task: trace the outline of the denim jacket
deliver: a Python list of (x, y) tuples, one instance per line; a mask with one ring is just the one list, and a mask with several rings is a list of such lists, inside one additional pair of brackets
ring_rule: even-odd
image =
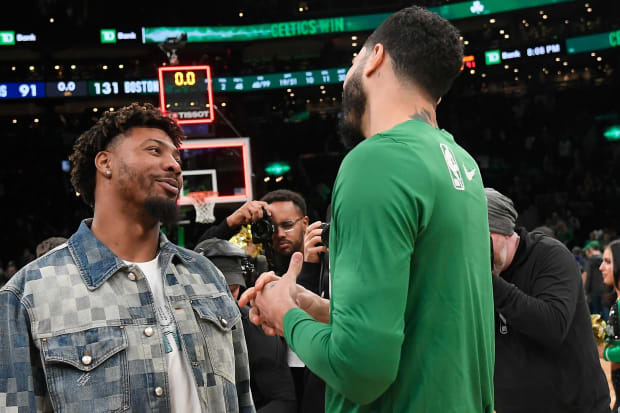
[[(70, 412), (169, 412), (170, 405), (166, 355), (160, 330), (157, 325), (152, 294), (144, 275), (137, 266), (125, 264), (93, 235), (88, 219), (68, 241), (20, 270), (0, 291), (0, 412), (39, 412), (43, 411)], [(250, 388), (248, 359), (240, 313), (224, 279), (213, 264), (201, 255), (174, 245), (161, 234), (159, 261), (164, 279), (164, 291), (177, 325), (181, 347), (190, 364), (203, 412), (254, 412)]]

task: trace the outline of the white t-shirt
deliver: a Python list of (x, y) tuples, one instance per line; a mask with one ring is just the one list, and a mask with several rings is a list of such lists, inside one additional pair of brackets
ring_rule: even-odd
[(171, 412), (176, 413), (201, 413), (201, 409), (196, 387), (193, 380), (190, 366), (181, 348), (176, 325), (169, 305), (164, 295), (163, 277), (157, 257), (149, 262), (135, 263), (125, 261), (125, 263), (137, 265), (144, 274), (152, 291), (156, 312), (156, 316), (164, 343), (167, 359)]

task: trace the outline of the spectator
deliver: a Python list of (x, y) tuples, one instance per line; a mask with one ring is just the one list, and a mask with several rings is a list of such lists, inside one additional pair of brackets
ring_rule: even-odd
[(554, 413), (577, 412), (609, 412), (610, 399), (608, 386), (599, 359), (578, 267), (570, 251), (559, 241), (537, 232), (528, 232), (523, 228), (514, 228), (518, 216), (511, 199), (491, 188), (487, 188), (489, 226), (493, 243), (493, 290), (496, 315), (495, 354), (495, 406), (497, 413), (538, 412)]
[[(613, 409), (614, 412), (620, 412), (620, 314), (618, 306), (618, 301), (613, 301), (609, 315), (609, 319), (606, 330), (606, 345), (603, 354), (604, 359), (611, 362), (611, 380), (616, 396), (616, 400)], [(605, 284), (611, 286), (615, 289), (616, 295), (620, 295), (620, 264), (620, 240), (612, 241), (604, 250), (602, 261), (600, 267)]]
[(592, 240), (587, 242), (583, 248), (586, 256), (586, 260), (581, 278), (585, 280), (584, 285), (585, 293), (588, 300), (589, 308), (591, 314), (600, 314), (603, 319), (607, 322), (609, 311), (609, 305), (603, 305), (603, 297), (613, 293), (613, 287), (607, 285), (603, 282), (603, 278), (599, 268), (602, 262), (602, 249), (599, 242), (595, 240)]
[[(288, 346), (281, 336), (267, 336), (261, 328), (250, 323), (248, 317), (249, 307), (240, 307), (248, 352), (250, 367), (250, 384), (255, 405), (258, 413), (297, 413), (297, 403), (293, 378), (287, 363), (287, 355)], [(248, 272), (250, 256), (237, 246), (229, 241), (213, 238), (201, 242), (196, 246), (195, 250), (211, 260), (223, 274), (226, 280), (234, 299), (238, 300), (240, 292), (246, 288), (246, 281), (251, 277)]]

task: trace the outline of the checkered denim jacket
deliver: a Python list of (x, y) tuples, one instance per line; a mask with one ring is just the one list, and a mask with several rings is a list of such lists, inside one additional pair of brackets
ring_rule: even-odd
[[(170, 408), (166, 355), (160, 330), (157, 325), (152, 295), (147, 281), (138, 267), (126, 265), (95, 237), (89, 228), (90, 222), (85, 220), (69, 241), (21, 269), (0, 291), (0, 412), (37, 412), (46, 411), (69, 412), (169, 412)], [(240, 313), (222, 276), (210, 261), (198, 254), (174, 245), (161, 235), (159, 260), (165, 281), (165, 294), (172, 310), (183, 351), (191, 366), (203, 412), (255, 412), (249, 386), (249, 366)]]

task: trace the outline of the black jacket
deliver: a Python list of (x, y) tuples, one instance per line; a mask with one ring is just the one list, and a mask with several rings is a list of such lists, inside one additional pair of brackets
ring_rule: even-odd
[(262, 413), (297, 413), (297, 405), (295, 389), (292, 375), (287, 363), (287, 344), (281, 336), (267, 336), (260, 327), (256, 326), (249, 321), (249, 307), (240, 307), (248, 353), (251, 374), (250, 385), (257, 412)]
[(586, 306), (579, 269), (570, 251), (559, 241), (539, 233), (531, 233), (519, 228), (520, 242), (511, 265), (498, 276), (493, 276), (493, 283), (496, 318), (495, 406), (497, 413), (521, 412), (556, 412), (560, 413), (610, 412), (610, 398), (608, 385), (600, 363), (592, 329), (590, 316)]

